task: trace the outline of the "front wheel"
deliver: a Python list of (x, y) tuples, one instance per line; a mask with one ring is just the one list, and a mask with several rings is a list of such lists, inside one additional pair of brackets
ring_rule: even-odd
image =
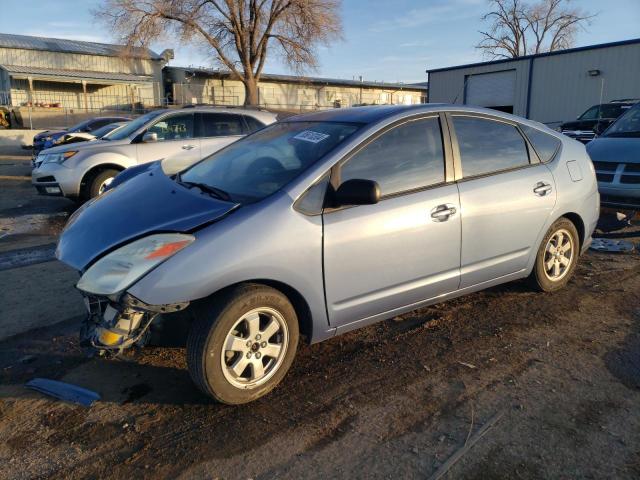
[(106, 169), (100, 171), (91, 178), (87, 186), (86, 191), (86, 200), (96, 197), (102, 194), (113, 180), (119, 173), (119, 171), (114, 169)]
[(530, 280), (534, 287), (546, 292), (555, 291), (564, 287), (568, 282), (573, 274), (578, 261), (580, 246), (578, 233), (574, 224), (566, 218), (560, 218), (550, 227), (539, 248), (534, 267)]
[(228, 404), (240, 404), (252, 401), (268, 393), (283, 379), (294, 359), (299, 337), (298, 321), (295, 310), (285, 295), (274, 289), (261, 285), (242, 285), (227, 292), (219, 297), (194, 305), (195, 320), (190, 330), (187, 348), (188, 367), (192, 379), (203, 392), (221, 402)]

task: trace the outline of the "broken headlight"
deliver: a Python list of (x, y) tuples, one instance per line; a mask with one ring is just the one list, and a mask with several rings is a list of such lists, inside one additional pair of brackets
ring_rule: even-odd
[(191, 235), (174, 233), (152, 235), (138, 240), (124, 246), (106, 255), (89, 268), (82, 276), (76, 287), (82, 291), (98, 295), (113, 295), (124, 290), (152, 269), (178, 252), (193, 242), (196, 238)]

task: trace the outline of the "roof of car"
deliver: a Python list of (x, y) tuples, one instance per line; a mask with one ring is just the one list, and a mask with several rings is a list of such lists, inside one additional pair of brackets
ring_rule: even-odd
[(381, 105), (365, 106), (346, 108), (337, 108), (319, 111), (288, 117), (285, 121), (330, 121), (334, 122), (371, 123), (405, 112), (415, 112), (415, 113), (441, 110), (445, 104), (433, 104), (403, 105)]
[(542, 128), (555, 135), (560, 135), (543, 124), (539, 122), (492, 109), (455, 104), (432, 103), (412, 105), (380, 105), (330, 109), (286, 118), (284, 122), (310, 121), (315, 122), (337, 122), (371, 124), (384, 121), (393, 117), (397, 119), (414, 114), (445, 111), (463, 113), (477, 113), (501, 118), (537, 128)]
[(270, 120), (276, 120), (277, 114), (266, 110), (255, 108), (251, 108), (216, 106), (196, 105), (194, 106), (188, 106), (177, 109), (163, 109), (164, 112), (173, 112), (177, 113), (187, 111), (205, 111), (219, 113), (248, 115), (259, 119), (262, 118)]

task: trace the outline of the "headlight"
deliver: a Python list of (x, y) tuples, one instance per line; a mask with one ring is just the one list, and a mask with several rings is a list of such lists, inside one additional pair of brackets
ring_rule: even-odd
[(196, 239), (192, 235), (182, 234), (169, 234), (152, 235), (133, 242), (118, 249), (99, 260), (84, 273), (76, 287), (83, 291), (99, 295), (113, 295), (124, 290), (152, 269), (192, 243)]
[(66, 160), (72, 157), (78, 153), (78, 151), (68, 151), (60, 153), (54, 153), (42, 154), (37, 157), (42, 159), (42, 164), (49, 163), (55, 163), (62, 164)]

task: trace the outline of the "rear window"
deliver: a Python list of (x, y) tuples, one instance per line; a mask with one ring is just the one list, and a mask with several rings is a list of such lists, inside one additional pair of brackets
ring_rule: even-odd
[(552, 160), (561, 145), (561, 141), (555, 137), (551, 135), (534, 128), (523, 125), (521, 125), (521, 128), (529, 140), (541, 161), (546, 163)]

